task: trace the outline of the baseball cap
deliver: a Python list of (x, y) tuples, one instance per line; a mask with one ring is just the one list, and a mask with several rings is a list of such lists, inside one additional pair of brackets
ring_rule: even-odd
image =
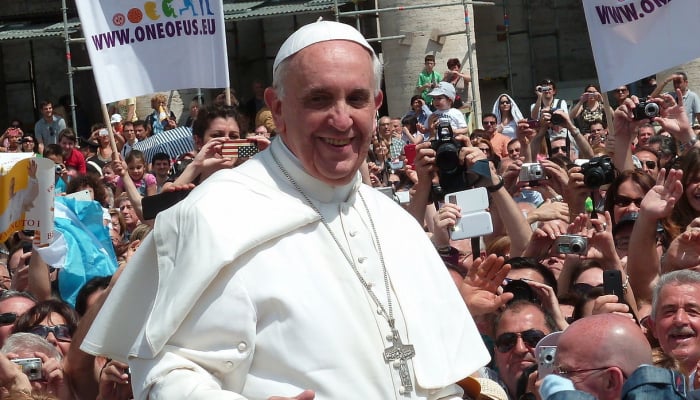
[(122, 116), (119, 114), (113, 114), (111, 117), (110, 122), (111, 124), (120, 123), (122, 120)]
[(438, 86), (431, 91), (428, 95), (431, 96), (436, 96), (443, 95), (449, 97), (453, 102), (456, 96), (456, 92), (454, 87), (451, 83), (442, 81), (443, 82), (439, 82)]
[(305, 25), (292, 34), (282, 45), (278, 52), (273, 65), (273, 74), (275, 73), (280, 63), (307, 47), (320, 42), (335, 40), (345, 40), (354, 42), (366, 48), (374, 55), (374, 51), (370, 45), (360, 32), (353, 27), (349, 25), (337, 22), (319, 20), (319, 21)]

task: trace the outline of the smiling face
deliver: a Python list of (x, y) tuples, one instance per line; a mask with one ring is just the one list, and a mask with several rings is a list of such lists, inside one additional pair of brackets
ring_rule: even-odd
[(383, 96), (381, 92), (375, 93), (372, 60), (367, 50), (356, 43), (336, 40), (317, 43), (305, 48), (289, 59), (283, 84), (285, 97), (280, 99), (274, 89), (266, 89), (265, 99), (273, 114), (277, 128), (284, 143), (299, 160), (307, 173), (330, 185), (341, 185), (350, 182), (355, 176), (367, 153), (374, 128), (374, 114), (381, 104)]
[[(499, 376), (507, 386), (511, 394), (515, 396), (517, 381), (522, 374), (523, 370), (533, 365), (536, 361), (534, 355), (534, 346), (530, 346), (523, 341), (522, 337), (518, 337), (516, 343), (508, 352), (495, 351), (495, 362), (499, 372)], [(543, 312), (535, 305), (525, 305), (519, 308), (506, 310), (502, 316), (495, 333), (496, 338), (505, 333), (518, 333), (533, 329), (540, 330), (546, 334), (550, 332), (547, 326)]]
[(653, 327), (653, 332), (665, 353), (670, 355), (681, 363), (684, 368), (695, 367), (700, 359), (700, 337), (698, 333), (700, 329), (700, 286), (692, 284), (669, 283), (660, 290)]

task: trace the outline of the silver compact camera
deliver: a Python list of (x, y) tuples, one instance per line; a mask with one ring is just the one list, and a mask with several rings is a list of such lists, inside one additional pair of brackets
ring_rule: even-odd
[(520, 182), (531, 182), (546, 179), (546, 176), (543, 169), (541, 164), (537, 163), (523, 163), (520, 171), (519, 178)]
[(585, 255), (587, 251), (588, 247), (588, 238), (578, 235), (573, 235), (565, 234), (567, 235), (562, 235), (557, 238), (554, 244), (556, 247), (558, 253), (563, 254), (570, 254)]
[(34, 357), (36, 358), (23, 358), (10, 360), (14, 363), (21, 366), (22, 372), (28, 377), (30, 381), (42, 380), (43, 376), (42, 371), (42, 359)]

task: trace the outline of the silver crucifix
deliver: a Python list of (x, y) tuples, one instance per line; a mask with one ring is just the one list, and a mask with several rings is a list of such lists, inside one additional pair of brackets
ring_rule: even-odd
[(383, 354), (385, 362), (389, 363), (396, 360), (399, 364), (399, 373), (402, 385), (407, 392), (413, 390), (412, 382), (407, 362), (406, 361), (414, 357), (415, 353), (414, 346), (409, 344), (404, 345), (401, 340), (398, 330), (390, 323), (392, 331), (392, 340), (393, 344), (390, 347), (386, 348)]

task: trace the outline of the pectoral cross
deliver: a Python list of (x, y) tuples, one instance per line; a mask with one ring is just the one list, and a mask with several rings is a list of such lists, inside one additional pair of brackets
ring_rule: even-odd
[(392, 340), (393, 344), (390, 347), (386, 348), (383, 354), (386, 363), (394, 361), (398, 363), (399, 374), (404, 391), (412, 391), (413, 389), (410, 373), (407, 362), (410, 359), (414, 357), (415, 353), (414, 346), (409, 344), (404, 345), (401, 340), (398, 330), (394, 326), (393, 320), (391, 320), (390, 325), (392, 332)]

